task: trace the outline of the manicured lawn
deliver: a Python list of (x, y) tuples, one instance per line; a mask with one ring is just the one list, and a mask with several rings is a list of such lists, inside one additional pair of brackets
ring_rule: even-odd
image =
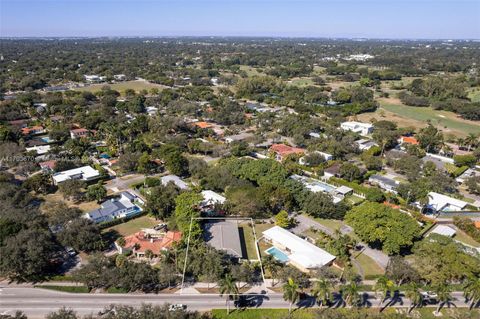
[(480, 102), (480, 88), (474, 88), (469, 92), (468, 96), (471, 100), (473, 102)]
[(454, 239), (471, 246), (476, 247), (480, 247), (480, 243), (476, 242), (474, 239), (469, 236), (464, 232), (459, 229), (458, 229), (456, 234), (454, 237)]
[(159, 223), (154, 218), (147, 216), (141, 216), (141, 217), (129, 220), (125, 223), (113, 226), (104, 230), (106, 232), (113, 230), (117, 232), (121, 236), (127, 236), (139, 231), (143, 228), (150, 228), (154, 226)]
[(330, 219), (314, 218), (310, 216), (306, 215), (310, 218), (312, 218), (319, 223), (328, 228), (334, 231), (340, 229), (344, 224), (342, 221)]
[(366, 200), (362, 198), (355, 195), (351, 195), (347, 197), (346, 198), (346, 199), (349, 203), (353, 205), (357, 205), (363, 202), (364, 201)]
[(264, 75), (264, 74), (260, 72), (255, 68), (250, 66), (242, 65), (240, 66), (240, 70), (245, 71), (249, 77), (254, 76), (259, 76)]
[[(288, 309), (250, 309), (240, 310), (236, 309), (228, 315), (226, 309), (214, 309), (211, 311), (213, 319), (281, 319), (285, 318), (300, 319), (308, 319), (319, 318), (319, 315), (322, 311), (327, 312), (332, 314), (332, 318), (340, 318), (353, 310), (345, 308), (341, 308), (337, 309), (326, 309), (322, 310), (318, 309), (294, 309), (290, 317), (288, 313)], [(451, 319), (456, 318), (478, 318), (480, 311), (478, 310), (470, 310), (462, 308), (453, 308), (449, 309), (442, 309), (441, 312), (443, 316), (441, 318)], [(430, 307), (428, 308), (417, 308), (412, 311), (411, 316), (413, 318), (431, 319), (438, 318), (433, 315), (434, 308)], [(378, 309), (369, 308), (371, 309), (362, 309), (354, 310), (363, 314), (357, 317), (359, 318), (372, 318), (374, 315), (376, 319), (378, 315)], [(397, 309), (387, 308), (382, 312), (385, 314), (393, 314), (397, 313)], [(402, 313), (406, 314), (406, 307), (402, 309), (398, 309)], [(322, 318), (328, 318), (328, 314), (324, 313)]]
[(247, 258), (250, 260), (258, 260), (257, 252), (256, 251), (254, 234), (253, 233), (253, 229), (249, 221), (247, 221), (239, 223), (239, 228), (243, 229), (245, 244), (247, 252)]
[(454, 133), (455, 131), (464, 133), (464, 134), (480, 132), (480, 124), (477, 124), (472, 121), (468, 121), (458, 118), (456, 114), (451, 112), (436, 110), (429, 107), (415, 107), (391, 103), (382, 99), (379, 99), (381, 107), (386, 110), (399, 115), (400, 116), (422, 122), (431, 121), (431, 123), (444, 131)]
[(365, 279), (370, 279), (376, 276), (380, 276), (384, 274), (383, 270), (374, 260), (362, 253), (363, 254), (361, 254), (355, 258), (360, 265), (363, 270), (364, 274)]
[(165, 87), (158, 84), (147, 82), (149, 81), (134, 80), (136, 81), (129, 81), (114, 83), (113, 84), (105, 83), (94, 84), (84, 87), (74, 89), (78, 91), (83, 91), (96, 92), (101, 90), (103, 86), (108, 85), (112, 89), (118, 91), (123, 94), (126, 89), (132, 89), (138, 92), (144, 89), (149, 90), (153, 88), (157, 88), (157, 89), (161, 90)]

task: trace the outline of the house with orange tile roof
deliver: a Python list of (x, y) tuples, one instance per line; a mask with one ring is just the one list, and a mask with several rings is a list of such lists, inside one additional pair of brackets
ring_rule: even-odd
[(180, 241), (182, 237), (182, 233), (178, 231), (168, 231), (165, 235), (161, 236), (157, 236), (156, 234), (151, 234), (145, 231), (141, 231), (134, 234), (125, 237), (125, 244), (121, 247), (116, 241), (115, 244), (117, 249), (120, 254), (130, 253), (134, 254), (136, 258), (144, 258), (147, 251), (151, 251), (154, 256), (160, 255), (161, 251), (167, 250), (172, 247), (173, 244)]
[(399, 143), (402, 144), (418, 145), (419, 144), (418, 140), (414, 137), (410, 136), (401, 136), (399, 139)]
[(307, 150), (301, 148), (293, 147), (283, 144), (274, 144), (270, 147), (270, 151), (274, 153), (277, 161), (281, 161), (285, 159), (288, 156), (292, 154), (303, 155), (306, 151)]
[(73, 139), (81, 138), (83, 137), (87, 137), (90, 131), (88, 129), (82, 128), (76, 128), (78, 129), (74, 129), (70, 130), (70, 137)]
[(193, 125), (200, 128), (205, 129), (212, 128), (213, 126), (213, 124), (202, 121), (197, 121), (199, 122), (194, 122)]
[(480, 221), (475, 221), (474, 224), (477, 229), (480, 229)]
[(35, 135), (40, 134), (46, 133), (46, 131), (43, 126), (37, 125), (39, 126), (25, 127), (21, 129), (22, 135), (27, 136)]

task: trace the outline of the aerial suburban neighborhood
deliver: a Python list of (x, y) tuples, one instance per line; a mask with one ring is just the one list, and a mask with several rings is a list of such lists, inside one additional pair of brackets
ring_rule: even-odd
[[(378, 319), (429, 318), (480, 318), (480, 41), (470, 40), (417, 40), (256, 37), (6, 37), (0, 40), (0, 319), (41, 318), (175, 318), (317, 318)], [(115, 5), (132, 5), (114, 0)]]

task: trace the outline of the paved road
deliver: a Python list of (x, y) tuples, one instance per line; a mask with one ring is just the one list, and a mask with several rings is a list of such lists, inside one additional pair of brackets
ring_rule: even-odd
[[(188, 295), (170, 294), (75, 294), (53, 291), (44, 289), (20, 287), (12, 288), (8, 287), (6, 288), (0, 288), (0, 314), (12, 314), (17, 310), (22, 310), (30, 318), (42, 318), (47, 314), (62, 307), (71, 308), (75, 310), (79, 315), (96, 314), (107, 306), (114, 304), (121, 304), (133, 306), (139, 306), (143, 303), (158, 305), (162, 305), (166, 303), (182, 303), (187, 305), (189, 310), (209, 310), (215, 308), (221, 308), (225, 307), (225, 299), (217, 295), (209, 294), (194, 294)], [(262, 308), (288, 308), (288, 303), (283, 300), (282, 294), (276, 293), (271, 294), (253, 296), (256, 306)], [(372, 292), (364, 293), (367, 306), (378, 307), (379, 301)], [(455, 299), (454, 303), (456, 307), (466, 307), (463, 296), (461, 292), (455, 292), (451, 294)], [(314, 307), (314, 300), (310, 298), (300, 302), (297, 306), (302, 307)], [(408, 307), (410, 304), (408, 300), (402, 301), (401, 299), (391, 306), (396, 307)], [(429, 305), (428, 306), (435, 307), (435, 305)]]
[[(303, 232), (311, 227), (318, 229), (330, 235), (334, 234), (333, 230), (304, 215), (298, 215), (295, 217), (298, 223), (292, 230), (295, 233), (299, 234)], [(379, 250), (371, 248), (365, 243), (360, 242), (359, 245), (362, 245), (364, 248), (363, 253), (374, 260), (378, 264), (384, 269), (388, 266), (389, 259), (388, 255)], [(340, 228), (340, 232), (344, 234), (349, 234), (354, 230), (349, 226), (346, 225)]]

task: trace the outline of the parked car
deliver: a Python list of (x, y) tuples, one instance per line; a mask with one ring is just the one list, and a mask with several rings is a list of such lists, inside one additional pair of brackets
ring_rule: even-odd
[(77, 255), (79, 253), (72, 247), (65, 247), (65, 250), (67, 254), (71, 257), (73, 257)]
[(169, 311), (174, 311), (183, 310), (187, 308), (187, 306), (183, 304), (171, 304), (169, 307)]
[(159, 231), (159, 230), (163, 230), (165, 229), (166, 231), (167, 225), (166, 223), (161, 223), (153, 227), (153, 229)]

